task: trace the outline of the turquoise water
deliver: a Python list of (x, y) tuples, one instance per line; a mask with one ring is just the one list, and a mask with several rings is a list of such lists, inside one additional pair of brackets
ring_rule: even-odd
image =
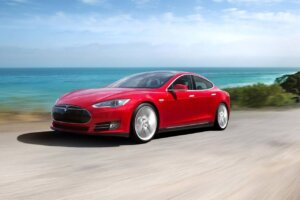
[[(4, 107), (15, 109), (30, 110), (39, 109), (50, 110), (53, 103), (58, 97), (65, 93), (76, 89), (89, 88), (96, 88), (105, 86), (123, 77), (134, 73), (157, 70), (162, 70), (163, 68), (45, 68), (41, 69), (35, 68), (20, 68), (8, 69), (2, 68), (0, 71), (0, 109)], [(227, 87), (247, 85), (260, 82), (263, 83), (270, 84), (274, 82), (275, 78), (285, 74), (293, 73), (300, 70), (300, 68), (165, 68), (167, 70), (188, 71), (198, 73), (205, 76), (212, 81), (218, 86), (222, 88)]]

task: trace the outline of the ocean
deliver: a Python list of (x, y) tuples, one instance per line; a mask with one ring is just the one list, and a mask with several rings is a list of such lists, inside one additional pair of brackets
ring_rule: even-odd
[(220, 88), (248, 85), (258, 83), (272, 84), (276, 78), (285, 74), (293, 73), (300, 70), (300, 68), (202, 68), (197, 68), (0, 68), (0, 111), (6, 109), (10, 110), (31, 111), (50, 111), (53, 104), (57, 98), (67, 92), (78, 89), (89, 88), (96, 88), (103, 87), (125, 76), (146, 71), (166, 70), (187, 71), (198, 73), (206, 77), (216, 84)]

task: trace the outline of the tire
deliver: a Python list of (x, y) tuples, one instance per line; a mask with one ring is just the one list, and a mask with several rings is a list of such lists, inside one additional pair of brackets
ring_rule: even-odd
[(136, 143), (146, 143), (152, 140), (158, 129), (158, 119), (156, 110), (151, 104), (147, 103), (143, 103), (138, 106), (135, 110), (131, 121), (131, 133), (130, 135), (132, 140)]
[(214, 124), (214, 128), (217, 130), (225, 130), (227, 128), (229, 119), (229, 115), (227, 107), (224, 103), (220, 103), (216, 112), (215, 120)]

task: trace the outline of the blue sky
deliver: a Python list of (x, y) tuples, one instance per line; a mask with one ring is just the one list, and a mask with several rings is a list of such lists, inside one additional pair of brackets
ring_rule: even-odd
[(300, 67), (300, 0), (154, 0), (43, 0), (0, 0), (0, 67), (126, 67), (170, 67), (181, 66), (250, 67)]

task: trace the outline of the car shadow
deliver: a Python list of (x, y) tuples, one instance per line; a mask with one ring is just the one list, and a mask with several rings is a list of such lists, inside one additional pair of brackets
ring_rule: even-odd
[(134, 145), (131, 141), (126, 138), (119, 137), (103, 136), (85, 135), (73, 134), (63, 133), (59, 133), (52, 131), (45, 131), (41, 132), (36, 132), (26, 133), (18, 136), (17, 139), (20, 142), (29, 144), (33, 144), (49, 146), (53, 146), (74, 147), (86, 147), (84, 148), (93, 147), (115, 147), (125, 145)]
[[(58, 133), (54, 131), (44, 131), (42, 132), (34, 132), (21, 134), (17, 138), (18, 141), (23, 143), (40, 145), (51, 146), (75, 147), (86, 147), (84, 148), (93, 147), (113, 147), (129, 145), (136, 145), (129, 138), (121, 137), (105, 136), (85, 135), (74, 134), (62, 133)], [(201, 129), (197, 129), (177, 131), (170, 132), (160, 133), (155, 136), (154, 140), (162, 139), (170, 137), (183, 136), (181, 135), (193, 134), (201, 132), (206, 132), (212, 129), (206, 128)]]

